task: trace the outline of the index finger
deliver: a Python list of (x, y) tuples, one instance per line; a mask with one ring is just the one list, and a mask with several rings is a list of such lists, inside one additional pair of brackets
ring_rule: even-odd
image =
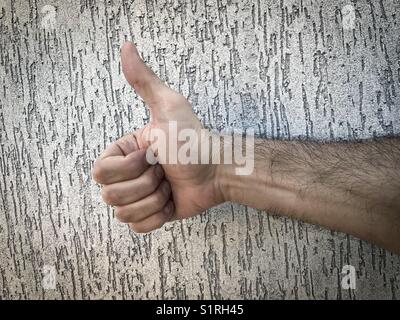
[(99, 157), (96, 161), (92, 173), (92, 175), (95, 181), (102, 184), (110, 184), (133, 179), (138, 177), (146, 170), (149, 165), (146, 158), (146, 149), (139, 149), (135, 136), (131, 134), (121, 138), (109, 146)]

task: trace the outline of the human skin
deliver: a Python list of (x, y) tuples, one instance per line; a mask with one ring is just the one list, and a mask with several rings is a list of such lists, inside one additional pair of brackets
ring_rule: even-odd
[(151, 121), (142, 128), (121, 138), (106, 148), (96, 161), (92, 173), (94, 179), (102, 185), (102, 197), (106, 203), (115, 207), (115, 215), (121, 222), (128, 223), (136, 233), (146, 233), (161, 227), (168, 221), (187, 218), (198, 214), (223, 202), (230, 201), (284, 215), (347, 233), (377, 244), (400, 254), (400, 139), (387, 138), (351, 143), (321, 143), (298, 141), (283, 141), (256, 139), (254, 149), (254, 171), (249, 175), (236, 175), (236, 164), (162, 164), (150, 165), (146, 159), (146, 151), (150, 145), (149, 134), (154, 129), (162, 129), (168, 137), (168, 123), (175, 120), (179, 130), (192, 129), (199, 133), (204, 128), (193, 112), (190, 104), (185, 97), (165, 85), (142, 61), (134, 44), (128, 41), (121, 49), (122, 70), (127, 81), (142, 98), (150, 110)]

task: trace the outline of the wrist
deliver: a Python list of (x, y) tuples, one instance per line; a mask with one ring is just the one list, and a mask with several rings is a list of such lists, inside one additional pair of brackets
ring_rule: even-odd
[(224, 202), (228, 201), (251, 206), (260, 209), (268, 209), (266, 198), (262, 195), (266, 195), (268, 191), (267, 174), (267, 170), (264, 170), (264, 167), (262, 163), (256, 163), (252, 173), (248, 175), (239, 175), (237, 169), (241, 167), (233, 164), (229, 165), (221, 164), (217, 166), (217, 183)]
[[(258, 141), (255, 142), (254, 154), (250, 155), (253, 161), (247, 161), (252, 165), (238, 165), (234, 160), (232, 164), (223, 164), (217, 165), (216, 174), (218, 186), (224, 202), (227, 201), (250, 206), (254, 208), (261, 209), (280, 208), (287, 197), (288, 192), (281, 192), (286, 188), (282, 185), (282, 181), (273, 181), (271, 173), (271, 155), (268, 148), (266, 147), (267, 141), (261, 141), (264, 147), (261, 155), (257, 150)], [(243, 170), (245, 166), (246, 170)]]
[[(224, 159), (221, 164), (215, 165), (216, 171), (216, 181), (217, 187), (221, 196), (221, 202), (229, 201), (252, 206), (258, 208), (266, 208), (265, 197), (261, 197), (265, 201), (260, 201), (260, 195), (266, 194), (268, 181), (270, 181), (268, 174), (269, 170), (267, 156), (261, 156), (256, 154), (256, 146), (257, 142), (253, 141), (246, 141), (246, 146), (236, 140), (225, 140), (220, 135), (220, 148), (213, 148), (213, 150), (219, 150), (220, 157)], [(235, 139), (242, 139), (242, 137), (235, 136)], [(225, 155), (228, 155), (227, 162), (225, 161)]]
[(238, 179), (238, 178), (234, 173), (234, 169), (233, 165), (219, 164), (216, 168), (216, 182), (219, 190), (222, 197), (222, 202), (228, 202), (226, 201), (234, 202), (236, 201), (233, 192), (233, 186), (237, 184), (238, 183), (233, 181)]

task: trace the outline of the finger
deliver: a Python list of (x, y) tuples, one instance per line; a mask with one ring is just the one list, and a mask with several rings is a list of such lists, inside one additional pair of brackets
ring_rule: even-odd
[(137, 131), (133, 133), (130, 133), (120, 138), (105, 149), (99, 157), (99, 158), (103, 159), (112, 156), (125, 156), (131, 153), (140, 149), (136, 136)]
[(123, 206), (119, 206), (115, 207), (115, 214), (118, 220), (125, 223), (132, 222), (138, 222), (161, 210), (165, 205), (168, 201), (170, 197), (171, 191), (168, 181), (164, 180), (152, 194), (136, 202)]
[(154, 165), (156, 166), (151, 166), (141, 175), (137, 178), (132, 180), (125, 181), (103, 186), (101, 191), (103, 200), (109, 205), (120, 206), (126, 205), (137, 201), (146, 197), (154, 192), (160, 184), (164, 175), (164, 171), (160, 165)]
[(111, 156), (104, 158), (100, 158), (96, 161), (93, 169), (92, 174), (94, 180), (101, 184), (112, 184), (118, 182), (134, 179), (138, 177), (148, 168), (149, 164), (146, 159), (146, 149), (141, 149), (131, 153), (126, 156), (121, 155), (117, 156)]
[(124, 75), (127, 81), (144, 100), (147, 104), (152, 105), (162, 100), (163, 92), (169, 89), (156, 75), (143, 61), (140, 57), (136, 47), (132, 42), (125, 42), (121, 49), (121, 62)]
[[(147, 166), (144, 163), (144, 168), (140, 173), (135, 173), (138, 169), (140, 172), (142, 164), (141, 153), (134, 155), (129, 155), (140, 149), (140, 147), (136, 138), (136, 132), (125, 135), (107, 147), (98, 158), (95, 163), (92, 173), (93, 179), (99, 183), (103, 184), (107, 184), (125, 180), (139, 175)], [(136, 159), (139, 159), (137, 170), (130, 170), (130, 166), (135, 165)], [(129, 171), (128, 178), (122, 177), (125, 171)], [(116, 171), (120, 172), (119, 168), (123, 168), (121, 174), (116, 174)], [(128, 169), (125, 168), (128, 163)]]
[(170, 220), (174, 212), (174, 207), (173, 203), (170, 199), (162, 210), (139, 222), (134, 223), (130, 223), (130, 226), (133, 231), (137, 233), (147, 233), (154, 230), (161, 228), (164, 224)]

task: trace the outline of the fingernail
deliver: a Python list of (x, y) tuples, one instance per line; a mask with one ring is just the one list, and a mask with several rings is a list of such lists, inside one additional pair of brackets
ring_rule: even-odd
[(148, 164), (152, 165), (156, 165), (158, 163), (158, 159), (157, 157), (151, 148), (147, 148), (146, 153), (146, 160)]
[(157, 167), (155, 169), (155, 173), (158, 178), (162, 178), (164, 174), (164, 172), (161, 166), (157, 165)]

